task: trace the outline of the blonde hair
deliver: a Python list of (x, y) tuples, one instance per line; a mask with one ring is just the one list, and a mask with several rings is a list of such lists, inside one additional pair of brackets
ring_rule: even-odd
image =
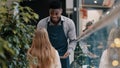
[[(48, 34), (45, 28), (39, 28), (41, 29), (37, 29), (35, 32), (35, 34), (33, 38), (32, 45), (30, 49), (29, 51), (28, 49), (28, 54), (30, 54), (35, 57), (37, 57), (38, 61), (38, 64), (37, 65), (33, 64), (29, 66), (32, 66), (32, 68), (37, 68), (35, 67), (40, 68), (50, 68), (51, 66), (51, 64), (55, 63), (55, 59), (54, 61), (55, 57), (55, 50), (52, 46), (49, 40)], [(29, 55), (28, 56), (29, 58)]]

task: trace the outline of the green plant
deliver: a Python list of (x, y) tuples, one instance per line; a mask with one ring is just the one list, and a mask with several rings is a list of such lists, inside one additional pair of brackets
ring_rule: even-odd
[(35, 21), (39, 18), (38, 16), (31, 8), (27, 7), (23, 7), (19, 5), (20, 1), (17, 0), (17, 1), (12, 0), (10, 5), (9, 3), (8, 5), (8, 1), (6, 0), (0, 0), (0, 68), (25, 68), (29, 67), (27, 66), (26, 53), (26, 52), (29, 47), (31, 43), (33, 34), (34, 32), (35, 26), (27, 24), (25, 23), (28, 23), (34, 20)]

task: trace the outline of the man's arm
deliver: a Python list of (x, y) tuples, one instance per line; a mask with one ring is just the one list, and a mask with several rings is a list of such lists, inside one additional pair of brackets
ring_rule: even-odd
[(69, 29), (67, 34), (68, 36), (67, 37), (69, 38), (69, 42), (67, 52), (64, 54), (65, 55), (60, 58), (67, 58), (70, 54), (73, 50), (74, 52), (74, 50), (76, 46), (76, 40), (75, 42), (76, 38), (76, 31), (74, 22), (72, 20), (68, 21), (68, 23)]
[(76, 40), (76, 31), (74, 22), (71, 20), (69, 23), (69, 29), (68, 33), (69, 43), (67, 52), (71, 53), (74, 49), (75, 51), (76, 44), (77, 44), (75, 40)]

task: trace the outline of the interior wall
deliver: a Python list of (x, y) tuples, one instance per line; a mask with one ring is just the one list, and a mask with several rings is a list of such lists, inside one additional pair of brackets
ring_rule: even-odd
[(82, 30), (85, 29), (85, 26), (87, 22), (92, 21), (93, 21), (93, 24), (97, 22), (100, 18), (103, 13), (103, 10), (90, 9), (90, 11), (88, 8), (87, 13), (87, 18), (83, 19), (82, 17), (81, 21), (82, 19), (82, 23), (81, 27), (82, 25)]

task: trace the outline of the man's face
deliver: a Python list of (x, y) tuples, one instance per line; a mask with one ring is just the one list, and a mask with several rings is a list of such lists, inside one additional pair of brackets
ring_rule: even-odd
[(62, 9), (50, 9), (49, 12), (51, 18), (53, 22), (58, 22), (60, 18), (62, 13)]

